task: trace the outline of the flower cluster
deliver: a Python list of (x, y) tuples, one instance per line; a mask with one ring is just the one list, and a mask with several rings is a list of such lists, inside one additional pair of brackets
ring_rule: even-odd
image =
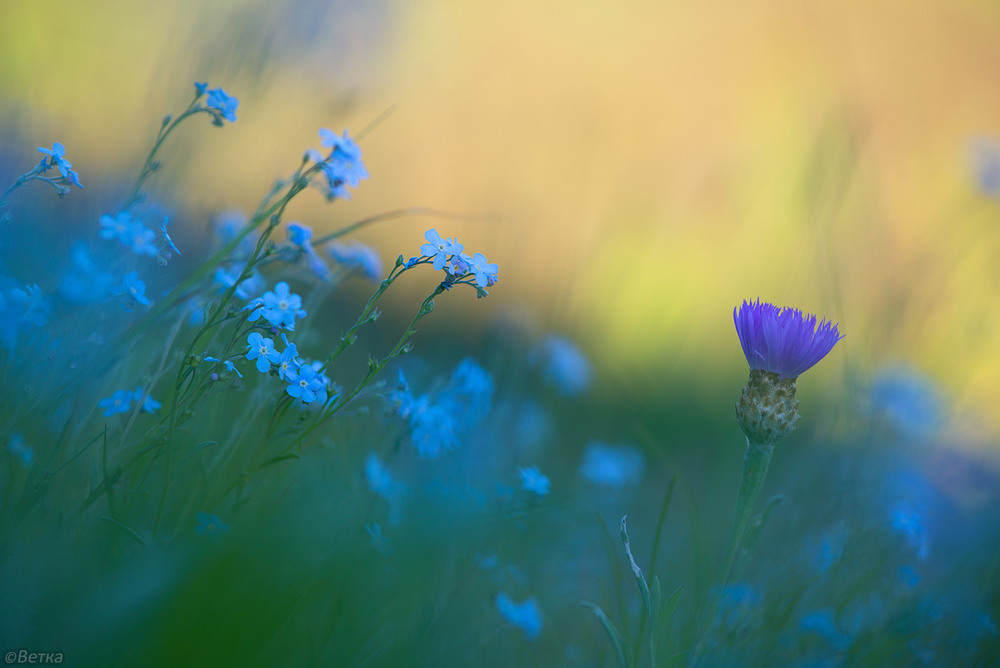
[(330, 272), (326, 265), (316, 252), (312, 245), (313, 230), (309, 227), (293, 221), (286, 228), (289, 243), (297, 252), (293, 254), (292, 262), (298, 261), (303, 255), (306, 259), (311, 273), (321, 280), (328, 280)]
[[(275, 373), (286, 384), (286, 394), (307, 404), (317, 401), (324, 405), (328, 399), (331, 381), (323, 372), (323, 365), (320, 361), (307, 362), (299, 358), (296, 346), (282, 334), (282, 340), (285, 345), (284, 351), (280, 353), (274, 348), (274, 340), (264, 336), (258, 332), (251, 332), (247, 338), (248, 349), (245, 355), (246, 360), (256, 361), (256, 369), (262, 373)], [(211, 361), (219, 361), (212, 358), (205, 358)], [(235, 366), (229, 370), (235, 371)]]
[(307, 152), (307, 156), (320, 166), (321, 170), (326, 177), (325, 192), (329, 201), (337, 198), (346, 200), (352, 198), (347, 186), (354, 188), (358, 187), (361, 179), (367, 179), (369, 175), (361, 156), (361, 149), (348, 134), (346, 129), (341, 136), (323, 127), (319, 132), (321, 146), (331, 149), (325, 158), (319, 151), (311, 150)]
[(161, 408), (161, 403), (157, 401), (150, 395), (145, 393), (141, 386), (137, 386), (134, 390), (118, 390), (110, 397), (102, 399), (98, 402), (99, 408), (103, 409), (103, 417), (110, 417), (116, 414), (131, 412), (133, 402), (142, 401), (141, 410), (148, 413), (153, 413)]
[(157, 235), (155, 231), (147, 227), (137, 218), (127, 211), (122, 211), (114, 216), (104, 214), (100, 219), (101, 230), (100, 237), (107, 240), (116, 240), (139, 256), (157, 257), (165, 260), (171, 258), (171, 252), (181, 255), (166, 229), (168, 219), (164, 218), (158, 229), (160, 230), (160, 240), (157, 244)]
[(467, 283), (476, 287), (480, 298), (488, 293), (483, 289), (498, 283), (499, 266), (495, 263), (490, 263), (482, 253), (475, 253), (471, 256), (463, 252), (465, 247), (453, 238), (442, 238), (434, 227), (425, 233), (426, 243), (420, 247), (421, 256), (411, 258), (406, 264), (406, 268), (410, 268), (418, 264), (429, 263), (437, 270), (446, 271), (446, 277), (442, 284), (447, 289), (457, 283)]
[(446, 385), (440, 390), (415, 397), (411, 392), (402, 371), (400, 371), (398, 388), (389, 394), (389, 400), (394, 404), (396, 415), (408, 421), (410, 438), (421, 457), (435, 459), (446, 451), (459, 448), (462, 436), (477, 425), (488, 413), (492, 404), (494, 386), (490, 374), (469, 357), (459, 363)]

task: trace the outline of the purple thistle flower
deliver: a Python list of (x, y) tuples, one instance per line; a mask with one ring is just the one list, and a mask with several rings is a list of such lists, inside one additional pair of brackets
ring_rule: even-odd
[(768, 303), (761, 303), (759, 299), (753, 303), (745, 301), (740, 307), (734, 309), (734, 322), (747, 361), (751, 370), (761, 370), (776, 374), (783, 378), (795, 378), (818, 362), (829, 353), (842, 336), (835, 325), (823, 319), (817, 326), (817, 316), (805, 315), (799, 310), (786, 307), (780, 308)]

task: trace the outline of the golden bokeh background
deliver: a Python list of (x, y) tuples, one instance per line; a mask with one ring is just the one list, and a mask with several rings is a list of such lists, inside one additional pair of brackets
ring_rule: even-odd
[(222, 87), (240, 99), (237, 123), (222, 130), (187, 127), (165, 154), (161, 187), (187, 199), (192, 210), (251, 209), (274, 179), (291, 171), (320, 126), (359, 132), (391, 107), (392, 111), (360, 141), (371, 176), (350, 201), (328, 206), (315, 194), (296, 203), (290, 217), (326, 229), (384, 210), (420, 205), (493, 216), (490, 221), (397, 221), (359, 234), (387, 259), (415, 252), (423, 231), (432, 225), (501, 264), (501, 282), (486, 303), (450, 311), (486, 321), (517, 308), (531, 313), (540, 328), (572, 333), (596, 360), (635, 392), (690, 376), (726, 381), (736, 395), (746, 373), (731, 321), (732, 306), (755, 296), (829, 317), (848, 335), (816, 372), (818, 388), (898, 360), (908, 361), (937, 380), (967, 424), (1000, 425), (1000, 201), (978, 191), (969, 151), (976, 137), (1000, 137), (1000, 6), (986, 1), (855, 0), (719, 2), (579, 2), (564, 0), (352, 2), (229, 0), (162, 3), (104, 0), (84, 3), (4, 2), (0, 9), (0, 111), (17, 136), (4, 140), (9, 158), (33, 164), (35, 147), (62, 141), (92, 198), (111, 177), (135, 172), (164, 113), (186, 105), (194, 80)]

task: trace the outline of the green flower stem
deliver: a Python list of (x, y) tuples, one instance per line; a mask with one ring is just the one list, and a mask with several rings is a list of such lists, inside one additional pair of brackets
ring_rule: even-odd
[(368, 386), (389, 362), (407, 351), (408, 340), (417, 331), (415, 327), (420, 320), (434, 310), (434, 298), (445, 290), (442, 286), (438, 285), (433, 292), (424, 299), (417, 313), (395, 345), (386, 356), (378, 360), (372, 360), (369, 364), (369, 369), (365, 376), (352, 391), (337, 397), (331, 397), (329, 406), (325, 406), (311, 425), (307, 428), (283, 450), (281, 454), (286, 454), (342, 409)]
[(338, 347), (332, 351), (324, 364), (324, 368), (328, 367), (336, 358), (356, 341), (356, 332), (365, 324), (374, 320), (373, 315), (378, 301), (396, 279), (406, 271), (405, 265), (397, 264), (370, 297), (357, 320), (341, 337)]
[(42, 172), (41, 166), (39, 165), (32, 169), (31, 171), (21, 175), (0, 197), (0, 207), (5, 206), (9, 197), (14, 191), (23, 186), (29, 181), (39, 177)]
[(737, 559), (740, 546), (751, 518), (754, 505), (763, 486), (773, 452), (773, 444), (756, 443), (748, 439), (748, 444), (744, 459), (744, 469), (739, 489), (733, 526), (725, 563), (723, 586), (727, 586)]
[(166, 117), (160, 127), (153, 145), (133, 186), (131, 193), (120, 211), (126, 211), (142, 199), (141, 189), (146, 181), (159, 167), (155, 160), (155, 156), (169, 135), (184, 119), (201, 111), (208, 111), (200, 107), (196, 107), (197, 99), (201, 96), (196, 96), (187, 109), (176, 118)]
[[(752, 517), (753, 508), (763, 486), (773, 452), (774, 445), (770, 443), (762, 443), (751, 441), (748, 437), (742, 477), (738, 493), (733, 525), (723, 568), (721, 586), (723, 590), (729, 585), (743, 539)], [(695, 666), (719, 608), (719, 598), (715, 596), (708, 609), (708, 614), (703, 618), (696, 642), (691, 654), (688, 665)]]

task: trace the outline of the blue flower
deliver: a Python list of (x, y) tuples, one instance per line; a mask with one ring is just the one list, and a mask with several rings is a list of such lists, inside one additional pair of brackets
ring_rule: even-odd
[[(234, 294), (241, 299), (250, 300), (264, 288), (264, 279), (254, 269), (252, 275), (240, 283), (236, 289)], [(214, 274), (214, 281), (220, 292), (224, 292), (235, 284), (242, 273), (241, 269), (219, 267)], [(254, 303), (252, 306), (255, 308), (260, 304)]]
[(430, 398), (426, 394), (417, 400), (415, 405), (412, 409), (410, 420), (411, 438), (421, 457), (435, 459), (444, 452), (458, 447), (460, 443), (458, 436), (458, 425), (452, 411), (446, 406), (430, 403)]
[(13, 288), (8, 291), (5, 299), (0, 299), (0, 316), (4, 325), (11, 328), (10, 336), (16, 336), (18, 331), (40, 327), (47, 323), (50, 315), (50, 306), (37, 285), (25, 285), (24, 289)]
[(912, 436), (928, 435), (940, 426), (942, 415), (942, 403), (941, 398), (932, 380), (914, 369), (902, 366), (880, 370), (873, 379), (868, 389), (867, 398), (873, 413), (884, 419), (901, 434)]
[(357, 187), (362, 179), (366, 179), (369, 175), (361, 157), (361, 150), (348, 134), (346, 129), (341, 137), (324, 128), (319, 131), (322, 145), (333, 149), (327, 158), (323, 159), (321, 155), (311, 152), (310, 156), (318, 162), (328, 181), (327, 195), (328, 199), (340, 198), (349, 200), (351, 196), (346, 186)]
[(80, 303), (90, 303), (100, 301), (109, 296), (114, 281), (111, 275), (102, 269), (96, 261), (92, 258), (86, 245), (81, 243), (74, 246), (70, 254), (71, 263), (61, 278), (59, 286), (60, 295), (71, 302)]
[(549, 494), (550, 488), (550, 481), (548, 477), (541, 473), (537, 467), (533, 466), (525, 468), (523, 467), (519, 469), (521, 480), (521, 485), (524, 490), (531, 492), (537, 495), (542, 496)]
[(445, 389), (439, 403), (454, 407), (452, 412), (460, 417), (463, 428), (471, 428), (489, 413), (492, 403), (494, 386), (491, 374), (469, 356), (460, 361), (451, 376), (449, 384)]
[(159, 227), (167, 249), (164, 253), (167, 258), (169, 258), (169, 251), (173, 251), (179, 256), (181, 254), (168, 233), (166, 227), (169, 221), (169, 218), (165, 217)]
[(24, 443), (22, 434), (20, 432), (11, 435), (8, 445), (8, 450), (13, 457), (16, 458), (25, 469), (30, 469), (34, 462), (34, 451)]
[(342, 178), (352, 187), (358, 187), (360, 179), (367, 179), (369, 175), (363, 163), (360, 148), (348, 134), (346, 128), (340, 137), (328, 129), (322, 127), (319, 131), (322, 146), (333, 149), (327, 162), (337, 168)]
[(310, 244), (313, 233), (311, 228), (296, 222), (290, 222), (286, 229), (289, 241), (295, 245), (304, 248)]
[(839, 630), (834, 620), (833, 613), (830, 609), (820, 609), (807, 614), (800, 620), (800, 629), (805, 632), (817, 634), (826, 640), (831, 646), (845, 651), (850, 643), (850, 637)]
[(129, 294), (139, 303), (143, 305), (149, 305), (150, 301), (145, 295), (145, 286), (144, 282), (138, 279), (137, 272), (133, 271), (125, 275), (121, 285), (116, 289), (116, 294)]
[(288, 384), (285, 390), (289, 396), (300, 399), (305, 403), (310, 403), (316, 400), (319, 392), (324, 388), (323, 378), (312, 365), (303, 365), (296, 371), (288, 371), (285, 379)]
[[(154, 399), (151, 395), (147, 394), (142, 405), (141, 410), (148, 413), (154, 413), (162, 407), (162, 404)], [(137, 399), (143, 396), (144, 392), (143, 388), (141, 386), (137, 386), (133, 393), (134, 397)]]
[(713, 593), (719, 596), (719, 611), (715, 622), (727, 627), (734, 627), (745, 624), (762, 601), (762, 594), (754, 588), (744, 583), (735, 583), (726, 586), (713, 588)]
[(100, 233), (100, 238), (105, 239), (115, 239), (124, 240), (129, 232), (132, 224), (131, 216), (127, 211), (122, 211), (113, 217), (106, 214), (101, 216), (100, 220), (100, 224), (103, 228)]
[(892, 529), (904, 537), (909, 546), (915, 550), (919, 559), (924, 560), (929, 555), (930, 547), (929, 533), (923, 519), (922, 515), (918, 512), (908, 503), (902, 502), (892, 507), (890, 514), (890, 523)]
[(132, 392), (127, 390), (117, 390), (111, 397), (103, 399), (98, 402), (98, 406), (104, 410), (103, 417), (110, 417), (119, 413), (126, 413), (130, 411), (132, 402), (135, 398)]
[(204, 512), (197, 513), (197, 525), (195, 529), (196, 533), (211, 539), (217, 539), (222, 535), (229, 531), (230, 527), (220, 519), (217, 515)]
[(588, 444), (585, 448), (579, 472), (584, 479), (596, 485), (616, 489), (620, 489), (628, 485), (638, 484), (644, 471), (644, 459), (641, 452), (632, 445), (612, 446), (601, 442), (595, 441)]
[(290, 292), (289, 284), (283, 281), (276, 284), (274, 291), (265, 292), (262, 297), (252, 302), (247, 308), (253, 308), (248, 320), (253, 323), (262, 316), (272, 325), (294, 331), (296, 318), (301, 318), (307, 315), (306, 311), (301, 308), (301, 296)]
[(435, 270), (440, 270), (444, 268), (449, 256), (461, 254), (464, 246), (453, 239), (454, 238), (443, 239), (437, 231), (435, 227), (425, 232), (425, 239), (428, 241), (420, 247), (420, 251), (423, 256), (432, 257)]
[(836, 530), (825, 532), (821, 541), (817, 547), (813, 556), (813, 567), (819, 573), (826, 573), (841, 560), (847, 544), (848, 532), (842, 524)]
[(65, 153), (65, 148), (60, 142), (54, 142), (52, 149), (48, 149), (39, 147), (38, 151), (49, 156), (48, 161), (43, 159), (42, 164), (48, 166), (46, 168), (57, 167), (63, 177), (68, 177), (71, 167), (71, 163), (64, 159)]
[(568, 338), (556, 335), (549, 335), (540, 342), (533, 355), (533, 361), (541, 366), (545, 380), (564, 396), (576, 396), (582, 394), (589, 387), (592, 377), (592, 367), (584, 353)]
[(328, 252), (335, 261), (351, 269), (358, 271), (375, 283), (379, 282), (383, 269), (380, 257), (373, 249), (357, 241), (347, 244), (336, 242), (331, 243)]
[(396, 524), (401, 519), (403, 498), (407, 492), (406, 485), (395, 480), (376, 454), (372, 451), (366, 458), (364, 474), (367, 486), (372, 492), (389, 502), (391, 523)]
[(301, 365), (297, 359), (298, 353), (295, 344), (289, 342), (282, 332), (282, 338), (286, 346), (278, 361), (278, 375), (281, 380), (286, 380), (288, 376), (296, 373)]
[(269, 372), (272, 363), (278, 363), (280, 356), (274, 348), (274, 341), (270, 338), (265, 338), (258, 332), (252, 332), (247, 339), (249, 349), (245, 356), (247, 360), (256, 360), (256, 366), (259, 372), (264, 373)]
[(534, 640), (540, 636), (543, 623), (542, 617), (534, 598), (530, 598), (521, 603), (515, 603), (506, 593), (502, 592), (497, 595), (496, 602), (498, 610), (507, 622), (521, 629), (529, 639)]
[(206, 356), (203, 358), (205, 361), (217, 363), (222, 362), (224, 368), (230, 372), (235, 374), (237, 377), (242, 378), (243, 376), (238, 369), (237, 369), (232, 361), (228, 360), (223, 361), (217, 358)]
[(474, 274), (476, 283), (479, 287), (484, 288), (494, 285), (498, 280), (498, 265), (495, 263), (489, 263), (483, 254), (478, 252), (473, 255), (470, 265), (470, 270)]
[(204, 95), (207, 89), (207, 83), (195, 82), (196, 93), (198, 97), (199, 96)]
[(222, 125), (220, 118), (233, 122), (237, 121), (235, 113), (238, 106), (238, 99), (229, 95), (222, 88), (217, 88), (208, 91), (208, 98), (206, 102), (206, 106), (219, 112), (215, 117), (215, 121), (217, 125)]
[(740, 307), (734, 309), (734, 322), (747, 361), (751, 370), (761, 370), (776, 374), (783, 378), (793, 379), (814, 365), (829, 353), (842, 336), (835, 325), (823, 320), (818, 325), (816, 316), (805, 316), (799, 309), (780, 308), (768, 303), (760, 303), (759, 299), (753, 303), (745, 301)]
[(152, 257), (157, 255), (159, 251), (153, 243), (156, 236), (154, 231), (147, 228), (139, 220), (132, 217), (130, 213), (123, 211), (114, 216), (104, 215), (100, 218), (101, 230), (100, 237), (104, 239), (116, 239), (137, 254)]

